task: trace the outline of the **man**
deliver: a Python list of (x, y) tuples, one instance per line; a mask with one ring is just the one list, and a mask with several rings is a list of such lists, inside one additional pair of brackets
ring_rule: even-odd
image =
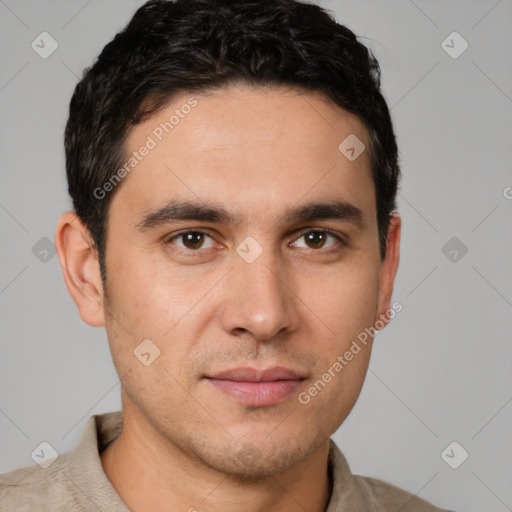
[(401, 306), (390, 301), (399, 260), (400, 218), (394, 210), (399, 176), (396, 142), (387, 106), (379, 90), (379, 64), (351, 31), (336, 22), (319, 7), (290, 0), (251, 1), (235, 0), (152, 0), (139, 9), (126, 28), (108, 44), (74, 90), (65, 137), (67, 176), (74, 209), (59, 218), (55, 239), (65, 282), (84, 322), (106, 329), (113, 360), (121, 381), (122, 412), (95, 415), (88, 421), (78, 447), (44, 467), (22, 468), (0, 477), (0, 509), (68, 511), (338, 511), (440, 511), (420, 498), (381, 481), (352, 475), (340, 450), (330, 438), (347, 417), (359, 395), (367, 371), (375, 329), (382, 329)]

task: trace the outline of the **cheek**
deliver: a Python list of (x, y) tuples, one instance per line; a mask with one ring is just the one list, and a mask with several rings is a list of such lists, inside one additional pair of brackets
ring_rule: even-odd
[[(331, 272), (329, 278), (316, 281), (323, 286), (311, 287), (311, 282), (304, 282), (305, 286), (303, 296), (307, 305), (311, 304), (314, 313), (328, 329), (322, 329), (323, 334), (312, 332), (311, 336), (315, 339), (314, 350), (317, 363), (311, 387), (306, 390), (304, 401), (314, 414), (325, 414), (325, 407), (332, 407), (337, 413), (333, 423), (340, 422), (347, 416), (360, 393), (368, 367), (371, 350), (372, 338), (368, 334), (375, 321), (378, 303), (378, 266), (360, 261), (359, 265), (348, 266), (338, 272)], [(305, 294), (306, 289), (317, 291), (313, 294)]]
[[(323, 425), (326, 431), (334, 430), (345, 420), (355, 403), (361, 391), (367, 371), (372, 347), (371, 328), (374, 322), (377, 309), (377, 299), (378, 283), (375, 271), (367, 268), (365, 272), (354, 271), (346, 276), (339, 276), (330, 282), (330, 290), (328, 299), (319, 296), (309, 297), (324, 308), (317, 314), (329, 328), (323, 330), (326, 334), (315, 339), (315, 359), (319, 362), (315, 367), (315, 373), (303, 395), (298, 397), (300, 403), (311, 417), (323, 417), (328, 424)], [(326, 410), (332, 411), (332, 415), (327, 415)]]
[(113, 291), (111, 299), (116, 308), (118, 314), (122, 316), (130, 331), (139, 336), (162, 338), (187, 314), (204, 293), (205, 286), (198, 277), (162, 261), (162, 257), (158, 255), (158, 251), (151, 253), (137, 250), (131, 247), (125, 252), (130, 256), (123, 258), (111, 253), (111, 260), (117, 263), (109, 267), (108, 278), (113, 283), (110, 287)]
[(174, 408), (181, 408), (187, 401), (189, 396), (183, 394), (182, 385), (186, 388), (190, 387), (189, 376), (185, 371), (183, 362), (188, 359), (193, 337), (189, 331), (193, 320), (190, 309), (197, 300), (199, 285), (191, 288), (171, 275), (165, 275), (152, 269), (151, 265), (138, 265), (125, 261), (113, 273), (112, 288), (116, 292), (111, 294), (110, 305), (111, 316), (107, 326), (107, 331), (113, 360), (125, 391), (140, 409), (148, 413), (159, 408), (163, 411), (172, 402)]
[(375, 320), (378, 306), (379, 275), (377, 266), (362, 262), (358, 264), (342, 266), (322, 276), (313, 276), (302, 279), (301, 292), (300, 296), (326, 327), (325, 331), (334, 341), (332, 350), (343, 350), (344, 344), (372, 325)]
[(369, 359), (370, 347), (369, 345), (354, 355), (352, 360), (343, 365), (341, 370), (337, 371), (335, 364), (331, 363), (324, 371), (316, 375), (310, 384), (297, 398), (304, 413), (308, 418), (322, 418), (322, 430), (329, 435), (337, 429), (349, 415), (361, 392), (367, 370)]
[[(174, 376), (185, 387), (192, 386), (195, 373), (190, 371), (191, 355), (205, 327), (211, 320), (212, 307), (210, 305), (215, 288), (205, 297), (206, 292), (213, 288), (220, 276), (215, 273), (199, 273), (193, 266), (178, 268), (149, 255), (136, 254), (124, 260), (111, 272), (112, 276), (111, 318), (107, 327), (113, 358), (120, 375), (130, 370), (131, 384), (144, 383), (144, 387), (158, 392), (171, 393), (171, 388), (179, 396), (179, 387), (175, 389)], [(157, 348), (158, 357), (150, 366), (144, 367), (133, 355), (140, 343), (148, 338)], [(159, 367), (160, 372), (155, 373)]]

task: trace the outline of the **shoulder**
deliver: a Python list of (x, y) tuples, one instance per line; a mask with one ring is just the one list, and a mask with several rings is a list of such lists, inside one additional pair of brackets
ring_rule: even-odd
[(354, 479), (357, 484), (367, 495), (369, 500), (375, 505), (388, 512), (454, 512), (440, 508), (409, 492), (381, 480), (373, 478), (354, 475)]
[(451, 512), (434, 505), (411, 493), (379, 479), (357, 475), (352, 473), (345, 457), (332, 438), (330, 444), (329, 461), (333, 479), (333, 487), (332, 508), (327, 512), (335, 512), (346, 509), (379, 512)]
[(69, 485), (69, 480), (66, 476), (64, 470), (68, 453), (60, 455), (46, 470), (37, 465), (20, 468), (0, 475), (0, 511), (8, 512), (37, 510), (47, 512), (71, 510), (75, 503)]

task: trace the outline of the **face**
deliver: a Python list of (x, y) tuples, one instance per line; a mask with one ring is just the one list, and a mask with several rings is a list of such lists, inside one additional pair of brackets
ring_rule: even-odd
[[(397, 262), (397, 224), (392, 225), (389, 236), (394, 244), (383, 262), (379, 256), (375, 195), (368, 149), (353, 161), (338, 148), (347, 136), (355, 136), (368, 148), (368, 134), (360, 121), (322, 96), (284, 88), (263, 89), (232, 87), (206, 94), (180, 95), (156, 116), (135, 127), (127, 139), (127, 156), (138, 151), (137, 163), (118, 186), (109, 209), (106, 257), (108, 299), (104, 319), (114, 362), (122, 383), (123, 410), (144, 425), (148, 436), (163, 446), (172, 446), (208, 466), (230, 474), (270, 475), (294, 466), (328, 440), (350, 412), (360, 392), (368, 366), (372, 339), (354, 346), (354, 340), (388, 309)], [(165, 124), (178, 109), (172, 128)]]

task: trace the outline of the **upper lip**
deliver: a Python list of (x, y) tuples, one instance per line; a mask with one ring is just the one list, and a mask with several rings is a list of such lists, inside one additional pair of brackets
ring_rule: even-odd
[(264, 382), (282, 380), (302, 380), (306, 378), (304, 374), (298, 371), (288, 368), (280, 366), (277, 366), (265, 369), (258, 369), (247, 367), (239, 367), (219, 372), (205, 376), (211, 379), (226, 380), (250, 382)]

